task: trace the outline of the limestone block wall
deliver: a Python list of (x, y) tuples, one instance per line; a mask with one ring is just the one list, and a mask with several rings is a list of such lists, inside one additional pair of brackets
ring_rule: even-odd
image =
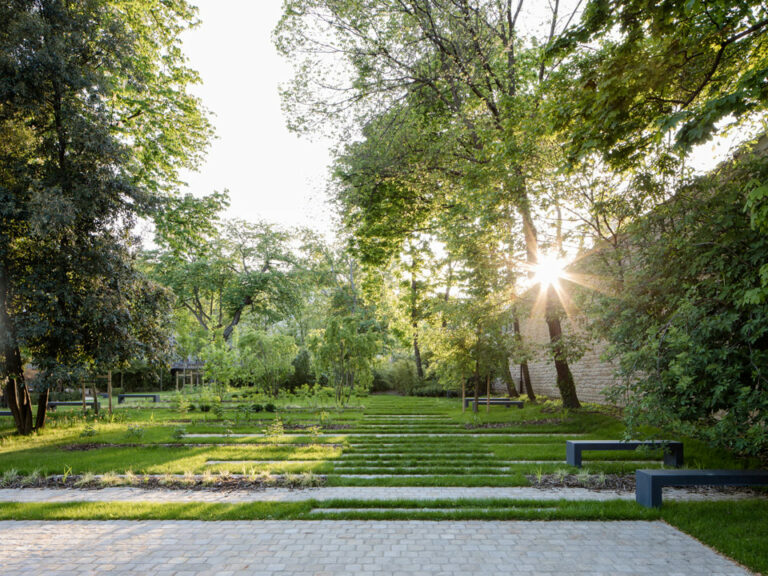
[[(603, 404), (609, 403), (602, 391), (616, 383), (615, 373), (617, 368), (615, 364), (603, 361), (601, 356), (607, 345), (603, 342), (593, 342), (579, 361), (569, 363), (575, 382), (578, 396), (581, 401)], [(560, 398), (556, 383), (556, 373), (554, 364), (543, 348), (549, 341), (548, 329), (544, 319), (535, 317), (521, 321), (521, 333), (525, 341), (533, 345), (537, 350), (537, 357), (528, 363), (534, 394)], [(580, 331), (578, 324), (564, 319), (563, 324), (563, 331)], [(519, 365), (511, 365), (511, 371), (519, 388), (520, 372)]]

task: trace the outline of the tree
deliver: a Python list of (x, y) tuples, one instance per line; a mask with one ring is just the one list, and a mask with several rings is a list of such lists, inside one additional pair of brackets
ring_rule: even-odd
[(240, 379), (256, 383), (265, 393), (278, 397), (280, 385), (294, 372), (293, 361), (298, 352), (298, 348), (291, 336), (277, 333), (270, 334), (264, 331), (248, 330), (240, 330), (236, 340), (238, 353), (240, 361)]
[[(104, 0), (17, 0), (0, 6), (0, 130), (9, 136), (0, 151), (0, 295), (0, 372), (19, 433), (28, 434), (33, 428), (30, 394), (22, 374), (25, 358), (43, 367), (44, 380), (75, 377), (89, 366), (117, 360), (140, 341), (147, 345), (160, 343), (156, 330), (163, 323), (150, 320), (163, 312), (163, 293), (134, 273), (130, 232), (135, 215), (154, 215), (165, 194), (178, 183), (178, 170), (194, 166), (211, 132), (198, 101), (185, 91), (196, 75), (187, 68), (179, 49), (179, 34), (191, 24), (194, 12), (185, 1), (121, 3)], [(36, 426), (43, 426), (48, 393), (40, 394)]]
[(759, 268), (768, 255), (768, 239), (752, 228), (749, 216), (742, 208), (751, 181), (768, 179), (768, 164), (764, 152), (754, 155), (745, 151), (738, 159), (678, 190), (676, 196), (630, 226), (626, 252), (631, 252), (631, 265), (623, 270), (623, 289), (614, 295), (595, 295), (594, 315), (620, 363), (623, 384), (614, 392), (628, 403), (625, 413), (631, 430), (644, 423), (685, 435), (694, 436), (744, 455), (768, 458), (768, 443), (764, 434), (768, 404), (765, 376), (768, 370), (768, 309), (763, 294)]
[(245, 314), (249, 312), (264, 323), (282, 316), (297, 296), (291, 277), (294, 259), (287, 245), (289, 234), (263, 222), (255, 223), (234, 220), (224, 222), (219, 230), (213, 230), (208, 241), (190, 251), (182, 252), (170, 245), (161, 251), (147, 255), (155, 278), (171, 288), (176, 296), (176, 306), (192, 316), (207, 334), (220, 329), (224, 339), (228, 341)]
[(679, 146), (686, 150), (722, 131), (725, 120), (749, 121), (767, 108), (766, 78), (768, 71), (768, 6), (756, 0), (691, 2), (632, 0), (589, 0), (580, 24), (551, 44), (550, 61), (566, 61), (558, 74), (562, 82), (552, 94), (550, 111), (557, 124), (567, 131), (572, 156), (581, 156), (596, 149), (618, 163), (635, 160), (650, 145), (659, 143), (672, 131)]
[(333, 315), (329, 318), (325, 328), (314, 332), (310, 336), (310, 349), (313, 354), (319, 379), (321, 373), (325, 373), (335, 390), (336, 402), (340, 405), (346, 404), (355, 389), (367, 389), (373, 380), (373, 362), (379, 346), (379, 335), (373, 330), (369, 321), (357, 314), (348, 314), (343, 316)]
[[(470, 194), (481, 191), (476, 205), (479, 210), (505, 209), (510, 205), (517, 212), (528, 265), (534, 266), (539, 258), (538, 235), (534, 219), (536, 199), (530, 176), (536, 172), (539, 138), (544, 121), (541, 115), (539, 89), (550, 70), (542, 58), (542, 45), (549, 46), (563, 31), (558, 29), (559, 2), (554, 3), (550, 29), (542, 44), (522, 47), (517, 26), (522, 3), (424, 1), (375, 3), (351, 3), (340, 0), (317, 0), (310, 2), (288, 2), (276, 34), (279, 49), (300, 59), (295, 84), (284, 96), (288, 109), (294, 112), (294, 128), (313, 128), (313, 121), (339, 121), (344, 115), (363, 125), (391, 126), (398, 118), (429, 123), (434, 117), (443, 130), (430, 132), (462, 163), (449, 166), (464, 179), (464, 190)], [(420, 194), (424, 186), (413, 191), (380, 178), (373, 182), (374, 197), (390, 214), (393, 229), (414, 233), (408, 225), (429, 210), (430, 204), (445, 204), (440, 193)], [(350, 81), (338, 81), (333, 87), (341, 99), (317, 87), (328, 87), (327, 80), (313, 84), (313, 73), (322, 74), (323, 66), (318, 54), (337, 54), (348, 66)], [(552, 339), (561, 332), (558, 317), (547, 319)], [(395, 208), (414, 195), (420, 200), (398, 212)], [(405, 149), (423, 151), (423, 138)], [(564, 387), (573, 381), (571, 377), (561, 379)], [(568, 390), (567, 398), (576, 398), (575, 390)], [(419, 135), (419, 130), (411, 129), (409, 135)], [(385, 211), (368, 206), (373, 213)], [(567, 29), (573, 14), (564, 22)]]

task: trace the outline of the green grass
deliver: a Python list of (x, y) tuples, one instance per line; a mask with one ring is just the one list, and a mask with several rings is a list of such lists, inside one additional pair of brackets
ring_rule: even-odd
[[(189, 520), (193, 519), (210, 521), (231, 520), (314, 520), (326, 519), (347, 520), (403, 520), (414, 519), (453, 520), (625, 520), (657, 520), (661, 514), (656, 510), (649, 510), (627, 501), (594, 502), (509, 500), (414, 501), (410, 500), (383, 501), (335, 500), (319, 502), (311, 500), (305, 502), (228, 504), (216, 503), (182, 503), (176, 504), (109, 502), (51, 503), (0, 503), (0, 520)], [(350, 512), (331, 512), (336, 508), (351, 508)]]
[[(28, 438), (14, 437), (9, 418), (0, 419), (0, 472), (11, 467), (27, 475), (34, 470), (53, 475), (69, 469), (74, 473), (134, 472), (156, 474), (231, 470), (242, 465), (206, 465), (207, 460), (283, 460), (287, 463), (250, 463), (247, 467), (277, 473), (286, 471), (328, 474), (332, 485), (493, 486), (526, 485), (525, 476), (565, 469), (565, 440), (578, 434), (580, 438), (620, 438), (624, 427), (612, 414), (593, 408), (563, 412), (555, 403), (526, 404), (525, 409), (483, 408), (476, 414), (461, 411), (459, 400), (373, 396), (363, 399), (366, 409), (340, 410), (305, 407), (301, 410), (282, 409), (278, 414), (261, 412), (241, 418), (235, 405), (229, 405), (223, 420), (198, 412), (180, 415), (164, 405), (120, 405), (111, 419), (85, 421), (77, 408), (61, 409), (51, 416), (48, 428)], [(584, 463), (594, 472), (629, 474), (639, 467), (659, 467), (660, 455), (621, 451), (589, 453)], [(690, 467), (745, 467), (751, 463), (738, 461), (722, 451), (714, 451), (694, 441), (685, 440), (686, 460)], [(276, 438), (225, 436), (229, 434), (260, 434), (279, 416), (290, 434)], [(331, 436), (313, 436), (293, 427), (315, 425), (331, 429), (321, 430)], [(375, 479), (338, 477), (339, 474), (393, 474), (400, 477)], [(223, 435), (197, 438), (181, 437), (180, 433)], [(90, 444), (92, 449), (73, 452), (68, 446)], [(404, 433), (398, 437), (375, 437), (375, 433)], [(541, 460), (545, 463), (509, 463), (516, 460)], [(429, 437), (436, 432), (453, 434), (445, 437)], [(655, 462), (636, 464), (636, 459), (651, 459)], [(91, 426), (91, 433), (83, 435), (86, 425)], [(502, 424), (500, 428), (486, 428), (481, 426)], [(536, 435), (510, 437), (514, 433)], [(335, 426), (344, 426), (344, 430), (331, 430)], [(509, 473), (498, 469), (509, 466)], [(164, 400), (174, 393), (165, 393)], [(428, 477), (407, 477), (416, 474)]]
[[(0, 474), (13, 468), (28, 476), (36, 470), (44, 474), (122, 473), (151, 474), (215, 473), (308, 472), (325, 475), (328, 486), (529, 486), (527, 476), (563, 471), (574, 474), (577, 470), (564, 465), (566, 438), (596, 439), (622, 438), (625, 426), (609, 411), (592, 406), (581, 410), (561, 411), (556, 403), (527, 404), (521, 409), (498, 407), (462, 412), (459, 400), (373, 396), (355, 400), (364, 405), (345, 409), (312, 406), (289, 398), (278, 403), (278, 413), (246, 413), (235, 404), (225, 403), (223, 420), (200, 410), (180, 415), (168, 405), (173, 393), (164, 392), (161, 404), (144, 403), (116, 405), (113, 418), (84, 419), (79, 408), (62, 408), (50, 416), (48, 428), (27, 438), (15, 436), (11, 418), (0, 418)], [(474, 499), (455, 501), (366, 501), (340, 500), (321, 502), (225, 504), (219, 503), (0, 503), (0, 519), (32, 520), (95, 519), (191, 519), (214, 520), (288, 519), (563, 520), (665, 520), (753, 570), (768, 573), (768, 501), (665, 503), (661, 510), (648, 510), (628, 501), (588, 502), (493, 500)], [(584, 463), (590, 473), (632, 474), (636, 469), (661, 466), (659, 452), (587, 452)], [(758, 465), (684, 437), (686, 465), (691, 468), (746, 468)], [(229, 434), (261, 434), (279, 416), (288, 434), (278, 438), (225, 436)], [(319, 425), (327, 436), (316, 437), (300, 428)], [(392, 475), (385, 478), (344, 477), (351, 473)], [(179, 433), (224, 435), (182, 438)], [(234, 464), (236, 460), (275, 461)], [(225, 460), (224, 464), (208, 465), (208, 460)], [(340, 514), (334, 508), (352, 508)], [(535, 460), (543, 463), (524, 463), (519, 460)], [(87, 450), (71, 449), (86, 444)], [(428, 434), (451, 434), (440, 438)], [(375, 437), (395, 433), (402, 436)]]
[(768, 500), (757, 500), (706, 502), (665, 502), (661, 510), (663, 519), (667, 522), (754, 571), (759, 573), (768, 574)]

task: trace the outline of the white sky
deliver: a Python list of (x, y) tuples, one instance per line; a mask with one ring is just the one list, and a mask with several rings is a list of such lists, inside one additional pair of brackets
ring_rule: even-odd
[(192, 68), (200, 72), (203, 82), (192, 90), (215, 115), (212, 119), (217, 135), (199, 172), (184, 175), (190, 191), (197, 196), (228, 188), (232, 203), (226, 215), (253, 221), (261, 219), (287, 226), (306, 226), (325, 233), (331, 230), (332, 214), (325, 201), (328, 169), (330, 163), (329, 142), (312, 142), (288, 132), (281, 112), (278, 84), (290, 78), (291, 68), (277, 53), (271, 42), (271, 34), (281, 14), (281, 0), (197, 0), (201, 25), (184, 37), (184, 49)]

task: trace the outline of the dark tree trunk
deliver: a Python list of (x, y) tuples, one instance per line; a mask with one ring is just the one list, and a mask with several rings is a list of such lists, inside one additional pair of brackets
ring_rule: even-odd
[(5, 388), (4, 395), (14, 419), (18, 433), (24, 435), (30, 434), (33, 429), (33, 419), (30, 395), (24, 379), (23, 364), (12, 320), (8, 311), (11, 297), (11, 292), (9, 276), (4, 262), (0, 262), (0, 355), (3, 359), (2, 369), (0, 373), (0, 378), (5, 379)]
[[(535, 395), (533, 391), (527, 361), (524, 360), (520, 365), (521, 380), (520, 384), (521, 388), (521, 394), (524, 389), (530, 401), (535, 401)], [(522, 337), (519, 319), (516, 314), (513, 321), (514, 334), (516, 342), (522, 342)]]
[(46, 422), (47, 410), (50, 390), (47, 386), (45, 389), (40, 392), (38, 400), (38, 407), (35, 424), (35, 429), (39, 430), (44, 428)]
[(424, 374), (421, 356), (418, 341), (418, 325), (419, 315), (417, 307), (418, 289), (416, 278), (416, 259), (413, 255), (411, 264), (410, 303), (410, 308), (411, 324), (413, 332), (413, 343), (415, 364), (416, 364), (417, 375), (420, 381), (424, 379)]
[(480, 376), (476, 368), (473, 378), (474, 382), (474, 397), (473, 412), (477, 413), (478, 411), (480, 390), (481, 383), (480, 380)]
[(417, 373), (417, 375), (420, 381), (424, 379), (424, 374), (421, 356), (418, 341), (418, 337), (415, 333), (417, 327), (415, 322), (414, 325), (414, 334), (413, 341), (414, 355)]
[(520, 366), (521, 376), (521, 387), (524, 389), (529, 400), (534, 401), (536, 400), (535, 394), (532, 388), (532, 384), (529, 369), (527, 362), (523, 362)]
[(515, 398), (519, 396), (519, 394), (515, 386), (514, 380), (511, 373), (509, 360), (507, 360), (502, 367), (501, 374), (507, 388), (508, 396), (511, 398)]
[(558, 297), (554, 288), (550, 286), (547, 292), (547, 316), (546, 320), (549, 332), (557, 375), (557, 384), (562, 400), (564, 408), (577, 408), (581, 406), (577, 396), (574, 380), (567, 361), (566, 352), (563, 347), (561, 323), (556, 304)]

